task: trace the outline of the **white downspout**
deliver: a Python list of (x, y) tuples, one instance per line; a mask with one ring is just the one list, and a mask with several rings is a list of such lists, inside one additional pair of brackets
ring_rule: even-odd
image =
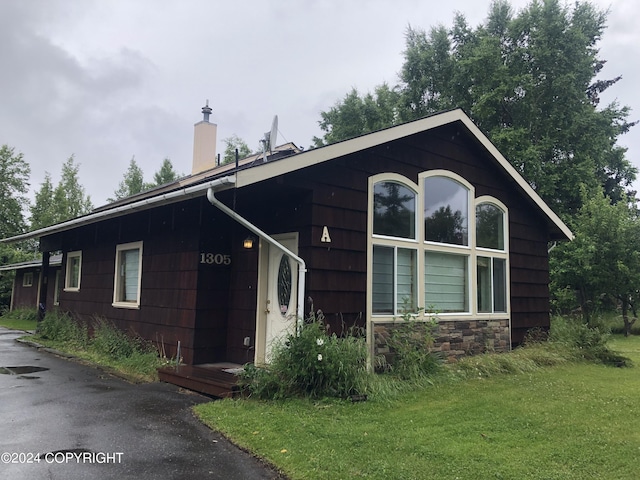
[(228, 207), (215, 197), (216, 185), (207, 189), (207, 198), (209, 202), (262, 239), (282, 252), (293, 259), (298, 265), (298, 279), (296, 312), (297, 326), (300, 327), (304, 318), (304, 299), (306, 270), (306, 264), (304, 260), (269, 235)]

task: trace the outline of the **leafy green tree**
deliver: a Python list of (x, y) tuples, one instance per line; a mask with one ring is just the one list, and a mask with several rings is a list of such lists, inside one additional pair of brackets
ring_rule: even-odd
[(85, 190), (79, 182), (79, 164), (75, 163), (73, 154), (62, 166), (61, 178), (59, 183), (53, 193), (53, 200), (55, 207), (57, 217), (55, 223), (78, 217), (88, 213), (93, 209), (93, 205), (91, 201), (90, 196), (85, 194)]
[[(637, 317), (637, 306), (640, 299), (640, 252), (637, 247), (640, 243), (640, 218), (636, 209), (625, 202), (611, 203), (611, 199), (601, 194), (586, 198), (574, 221), (573, 228), (575, 239), (559, 246), (553, 251), (551, 266), (556, 292), (571, 289), (577, 293), (577, 299), (585, 316), (589, 318), (592, 312), (607, 298), (613, 299), (621, 307), (626, 336), (630, 334), (631, 328)], [(583, 196), (587, 192), (583, 187)]]
[(226, 164), (235, 162), (236, 157), (235, 150), (238, 149), (238, 154), (240, 159), (250, 156), (253, 153), (244, 140), (243, 140), (235, 134), (222, 140), (225, 144), (225, 149), (222, 161), (222, 164)]
[(174, 169), (171, 161), (169, 158), (165, 158), (160, 169), (155, 173), (153, 178), (153, 182), (150, 186), (150, 188), (170, 183), (176, 180), (181, 176)]
[[(30, 167), (23, 157), (23, 153), (15, 153), (15, 149), (3, 144), (0, 148), (0, 204), (2, 213), (0, 217), (0, 238), (6, 238), (23, 233), (26, 229), (26, 224), (23, 212), (29, 202), (26, 195), (29, 187)], [(33, 259), (35, 255), (23, 245), (14, 245), (0, 244), (0, 264), (8, 264)], [(11, 296), (14, 272), (1, 272), (0, 277), (0, 313), (9, 307)]]
[(571, 8), (563, 6), (559, 0), (534, 0), (516, 15), (507, 0), (496, 0), (491, 4), (486, 21), (475, 28), (469, 27), (463, 14), (456, 14), (452, 27), (436, 26), (427, 31), (410, 27), (406, 34), (406, 47), (399, 85), (392, 88), (381, 85), (384, 101), (374, 101), (376, 109), (368, 110), (363, 107), (379, 97), (381, 93), (360, 97), (355, 89), (327, 112), (321, 112), (320, 127), (325, 133), (322, 139), (313, 139), (317, 146), (338, 141), (377, 129), (456, 107), (462, 107), (513, 165), (518, 169), (548, 204), (565, 219), (576, 213), (582, 204), (581, 189), (583, 185), (592, 196), (602, 189), (615, 202), (623, 200), (638, 171), (625, 157), (626, 149), (617, 145), (617, 139), (636, 123), (628, 121), (629, 109), (616, 103), (600, 106), (600, 95), (621, 79), (596, 80), (605, 62), (598, 55), (598, 43), (605, 29), (606, 14), (589, 3), (577, 3)]
[(319, 123), (321, 128), (325, 133), (322, 138), (313, 137), (314, 146), (318, 147), (364, 134), (396, 124), (399, 120), (398, 107), (400, 95), (396, 89), (392, 89), (386, 83), (375, 88), (374, 94), (368, 93), (361, 98), (355, 87), (342, 100), (338, 102), (328, 112), (321, 112), (322, 119)]
[(30, 167), (23, 157), (22, 153), (15, 153), (15, 149), (3, 144), (0, 148), (0, 203), (2, 210), (2, 215), (0, 215), (0, 238), (4, 238), (24, 232), (26, 227), (23, 211), (29, 203), (26, 195), (28, 191), (29, 185)]
[(133, 156), (127, 170), (124, 174), (123, 178), (118, 187), (114, 192), (114, 198), (108, 198), (107, 201), (111, 202), (119, 200), (142, 192), (149, 188), (144, 181), (144, 175), (142, 170), (138, 165)]

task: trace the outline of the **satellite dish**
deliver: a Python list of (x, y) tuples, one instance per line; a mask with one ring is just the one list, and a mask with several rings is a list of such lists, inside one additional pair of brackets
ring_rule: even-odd
[(263, 143), (263, 149), (264, 157), (263, 161), (266, 162), (268, 153), (272, 153), (276, 145), (277, 138), (278, 124), (278, 116), (274, 115), (270, 132), (265, 133)]

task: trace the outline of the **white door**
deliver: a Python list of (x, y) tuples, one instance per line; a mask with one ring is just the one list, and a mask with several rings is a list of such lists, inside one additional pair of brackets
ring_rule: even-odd
[[(288, 334), (293, 333), (296, 325), (298, 265), (291, 257), (278, 248), (265, 242), (261, 242), (261, 263), (263, 267), (260, 272), (260, 288), (258, 303), (256, 358), (256, 363), (269, 363), (273, 346), (278, 342), (283, 340)], [(297, 256), (298, 237), (297, 233), (274, 235), (273, 238)]]

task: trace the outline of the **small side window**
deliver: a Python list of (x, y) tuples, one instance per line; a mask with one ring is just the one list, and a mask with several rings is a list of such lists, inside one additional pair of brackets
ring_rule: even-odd
[(23, 287), (31, 287), (33, 284), (33, 273), (31, 272), (25, 272), (23, 276)]
[(82, 251), (74, 251), (67, 254), (65, 277), (65, 284), (64, 291), (80, 291), (82, 260)]
[(136, 242), (116, 246), (115, 278), (114, 281), (114, 289), (113, 306), (128, 308), (139, 308), (140, 302), (140, 291), (142, 271), (142, 242)]

